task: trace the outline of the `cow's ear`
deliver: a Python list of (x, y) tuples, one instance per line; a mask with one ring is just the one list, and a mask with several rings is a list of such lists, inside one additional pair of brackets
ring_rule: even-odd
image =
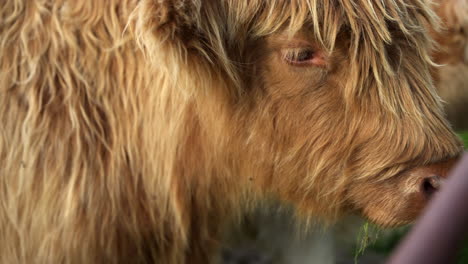
[(167, 40), (188, 39), (196, 30), (199, 19), (201, 6), (201, 2), (196, 0), (142, 0), (139, 4), (136, 13), (137, 22), (140, 30), (145, 32), (154, 34), (158, 39)]
[(200, 21), (200, 14), (202, 7), (201, 0), (141, 0), (133, 13), (132, 19), (134, 20), (136, 38), (140, 47), (153, 66), (157, 67), (158, 71), (164, 71), (169, 75), (174, 76), (170, 79), (178, 80), (183, 76), (188, 76), (183, 72), (191, 67), (199, 69), (200, 67), (194, 64), (198, 64), (202, 61), (196, 58), (198, 53), (202, 53), (205, 48), (200, 41), (200, 36), (199, 32), (201, 28)]
[(133, 15), (136, 37), (141, 46), (149, 57), (159, 56), (159, 64), (162, 56), (172, 60), (177, 57), (185, 60), (177, 62), (184, 64), (188, 59), (196, 57), (196, 60), (214, 63), (217, 59), (217, 54), (225, 54), (225, 46), (223, 25), (227, 22), (222, 21), (222, 13), (219, 7), (222, 5), (216, 1), (192, 0), (141, 0)]
[[(193, 0), (140, 0), (138, 6), (133, 14), (136, 38), (153, 65), (160, 70), (164, 71), (179, 83), (184, 79), (191, 78), (186, 83), (194, 83), (193, 79), (200, 76), (206, 84), (208, 77), (229, 82), (239, 86), (239, 78), (237, 74), (237, 69), (233, 63), (228, 50), (227, 32), (226, 7), (224, 1)], [(212, 85), (216, 87), (221, 85)]]

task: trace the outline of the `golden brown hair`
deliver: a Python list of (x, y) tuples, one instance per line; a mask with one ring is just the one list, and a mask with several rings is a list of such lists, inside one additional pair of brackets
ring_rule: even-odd
[[(268, 195), (292, 203), (305, 215), (333, 218), (346, 209), (345, 199), (353, 199), (346, 186), (383, 181), (410, 167), (423, 165), (457, 155), (460, 147), (444, 120), (428, 73), (430, 41), (422, 24), (433, 23), (434, 16), (425, 0), (261, 1), (142, 0), (132, 1), (9, 0), (0, 8), (0, 119), (2, 123), (0, 138), (0, 263), (206, 263), (210, 258), (225, 224), (244, 209)], [(306, 27), (326, 53), (330, 55), (340, 49), (349, 57), (348, 70), (337, 75), (334, 87), (342, 87), (342, 94), (322, 96), (322, 100), (342, 103), (340, 107), (320, 109), (319, 105), (302, 104), (297, 98), (287, 102), (273, 100), (276, 96), (254, 85), (260, 83), (254, 73), (262, 73), (254, 52), (271, 36), (285, 31), (291, 37)], [(336, 123), (328, 123), (323, 119), (336, 112)], [(308, 117), (323, 116), (312, 124), (306, 122)]]

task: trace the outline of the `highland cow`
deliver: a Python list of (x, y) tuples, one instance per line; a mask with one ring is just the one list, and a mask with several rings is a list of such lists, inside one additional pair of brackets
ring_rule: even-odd
[[(305, 235), (293, 225), (293, 220), (288, 211), (279, 210), (272, 213), (262, 206), (253, 214), (247, 214), (243, 220), (243, 228), (237, 228), (230, 231), (232, 232), (223, 243), (228, 261), (241, 261), (245, 259), (266, 259), (274, 257), (276, 263), (336, 263), (337, 256), (348, 257), (347, 251), (352, 252), (360, 229), (363, 224), (363, 220), (347, 217), (339, 221), (329, 228), (318, 227)], [(432, 68), (432, 74), (435, 80), (435, 85), (444, 103), (444, 108), (448, 119), (454, 129), (463, 131), (468, 129), (468, 0), (437, 0), (433, 5), (433, 9), (440, 19), (440, 26), (428, 28), (436, 43), (432, 53), (433, 59), (438, 65)]]
[(430, 77), (430, 40), (424, 26), (433, 22), (433, 14), (426, 0), (368, 0), (320, 1), (312, 0), (276, 1), (124, 0), (95, 1), (45, 0), (41, 1), (9, 0), (0, 8), (0, 116), (2, 123), (0, 142), (0, 263), (208, 263), (212, 261), (224, 228), (250, 208), (265, 199), (275, 199), (292, 206), (298, 218), (305, 222), (320, 219), (331, 221), (348, 212), (358, 212), (379, 225), (392, 226), (413, 221), (432, 194), (461, 150), (461, 143), (448, 126)]

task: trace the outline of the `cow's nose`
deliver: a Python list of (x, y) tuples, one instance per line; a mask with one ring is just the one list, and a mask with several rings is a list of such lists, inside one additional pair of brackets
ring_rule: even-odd
[(436, 191), (440, 189), (442, 185), (444, 180), (445, 179), (438, 175), (432, 175), (428, 177), (427, 177), (422, 180), (421, 187), (421, 192), (428, 198), (430, 198)]

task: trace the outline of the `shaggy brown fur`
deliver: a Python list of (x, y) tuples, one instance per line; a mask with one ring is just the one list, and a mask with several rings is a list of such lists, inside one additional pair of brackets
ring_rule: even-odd
[[(0, 10), (0, 119), (2, 123), (0, 138), (0, 263), (209, 263), (225, 224), (256, 202), (268, 197), (293, 205), (306, 221), (316, 217), (332, 219), (349, 210), (359, 211), (382, 226), (411, 222), (426, 202), (418, 188), (426, 170), (423, 166), (458, 156), (462, 146), (446, 124), (430, 78), (430, 42), (422, 24), (432, 22), (433, 16), (425, 0), (261, 1), (140, 0), (77, 1), (65, 0), (7, 0)], [(303, 54), (313, 55), (307, 64), (293, 65)]]
[(439, 45), (434, 54), (434, 58), (435, 62), (442, 65), (435, 68), (434, 75), (436, 81), (436, 85), (443, 100), (447, 102), (446, 111), (449, 119), (456, 129), (463, 130), (468, 130), (468, 0), (438, 0), (435, 9), (444, 24), (442, 30), (432, 32), (433, 36)]

